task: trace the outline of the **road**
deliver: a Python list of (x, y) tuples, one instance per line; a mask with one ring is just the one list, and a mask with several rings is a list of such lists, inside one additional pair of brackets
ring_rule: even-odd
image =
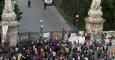
[(17, 2), (19, 6), (19, 7), (23, 13), (23, 15), (21, 16), (23, 16), (20, 22), (19, 29), (18, 27), (20, 33), (21, 32), (40, 32), (40, 21), (41, 19), (44, 20), (43, 26), (44, 24), (43, 32), (54, 31), (62, 31), (63, 30), (63, 26), (66, 30), (71, 30), (70, 26), (68, 25), (64, 19), (57, 10), (55, 6), (47, 6), (46, 10), (43, 9), (43, 2), (40, 0), (31, 0), (31, 8), (28, 8), (28, 6), (27, 1), (29, 0), (18, 0)]

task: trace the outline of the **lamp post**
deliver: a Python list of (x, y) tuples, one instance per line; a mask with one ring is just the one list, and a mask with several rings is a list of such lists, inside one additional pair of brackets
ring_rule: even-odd
[(78, 24), (79, 20), (79, 16), (80, 15), (76, 14), (75, 18), (76, 20), (77, 25), (76, 23), (77, 30), (77, 33), (79, 33)]
[(43, 20), (40, 20), (41, 25), (40, 26), (40, 42), (42, 40), (43, 34), (42, 29), (43, 31)]
[(63, 26), (62, 37), (62, 41), (64, 38), (64, 31), (65, 33), (64, 28)]

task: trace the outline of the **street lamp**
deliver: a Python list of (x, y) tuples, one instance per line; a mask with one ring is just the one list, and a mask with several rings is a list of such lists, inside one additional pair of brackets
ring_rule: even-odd
[(41, 25), (40, 26), (40, 42), (42, 39), (43, 35), (42, 31), (44, 26), (43, 25), (43, 20), (40, 20)]
[(79, 15), (77, 13), (75, 17), (77, 24), (76, 25), (77, 29), (77, 33), (79, 33), (78, 25), (79, 19)]
[(75, 17), (76, 18), (76, 22), (79, 22), (79, 15), (77, 13)]
[(40, 23), (43, 23), (43, 20), (41, 18)]

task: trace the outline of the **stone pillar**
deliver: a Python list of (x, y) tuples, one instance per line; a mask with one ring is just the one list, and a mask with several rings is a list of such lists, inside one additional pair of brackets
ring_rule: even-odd
[(18, 21), (9, 21), (11, 22), (5, 21), (1, 21), (1, 26), (6, 25), (8, 26), (8, 30), (7, 35), (8, 40), (10, 40), (10, 45), (12, 46), (16, 46), (18, 33), (18, 28), (17, 30), (19, 23)]
[(8, 30), (7, 34), (8, 38), (7, 36), (8, 40), (10, 40), (10, 45), (12, 46), (16, 46), (17, 40), (17, 36), (18, 32), (17, 28), (19, 24), (19, 22), (14, 19), (16, 19), (16, 15), (14, 11), (14, 5), (12, 4), (12, 0), (5, 0), (5, 5), (3, 11), (2, 18), (2, 22), (1, 20), (0, 26), (4, 26), (4, 25), (8, 26)]
[(12, 26), (10, 27), (9, 28), (8, 35), (10, 40), (10, 44), (11, 46), (15, 46), (17, 44), (17, 40), (18, 34), (17, 26)]
[(89, 32), (93, 31), (94, 32), (102, 31), (103, 29), (103, 24), (105, 20), (102, 18), (103, 12), (102, 14), (100, 3), (101, 5), (101, 0), (93, 0), (91, 6), (91, 7), (88, 13), (89, 17), (87, 17), (85, 18), (86, 24), (86, 31)]

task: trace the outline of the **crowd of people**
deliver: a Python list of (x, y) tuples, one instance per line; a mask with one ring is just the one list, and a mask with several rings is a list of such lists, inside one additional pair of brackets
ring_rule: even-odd
[(7, 44), (6, 43), (4, 47), (1, 47), (0, 52), (0, 60), (101, 60), (103, 59), (108, 60), (112, 60), (112, 58), (115, 58), (114, 56), (112, 56), (108, 50), (109, 44), (101, 43), (103, 42), (94, 42), (90, 45), (86, 43), (88, 42), (86, 42), (83, 44), (77, 43), (73, 43), (69, 42), (66, 40), (67, 41), (59, 40), (50, 40), (46, 41), (43, 40), (39, 41), (23, 41), (18, 43), (17, 46), (13, 47), (12, 47)]
[[(16, 46), (10, 46), (9, 43), (5, 42), (3, 46), (0, 46), (0, 60), (114, 60), (115, 58), (115, 52), (113, 53), (111, 53), (110, 49), (109, 51), (111, 44), (112, 46), (112, 38), (108, 38), (110, 39), (110, 42), (106, 43), (105, 40), (104, 41), (102, 37), (101, 39), (103, 40), (96, 41), (92, 41), (94, 42), (89, 41), (90, 39), (90, 37), (86, 36), (86, 38), (84, 39), (86, 39), (84, 43), (80, 43), (78, 39), (78, 42), (70, 42), (68, 39), (64, 40), (66, 39), (55, 40), (57, 39), (53, 39), (45, 40), (47, 39), (31, 40), (27, 40), (19, 41)], [(68, 37), (70, 37), (69, 35)]]

